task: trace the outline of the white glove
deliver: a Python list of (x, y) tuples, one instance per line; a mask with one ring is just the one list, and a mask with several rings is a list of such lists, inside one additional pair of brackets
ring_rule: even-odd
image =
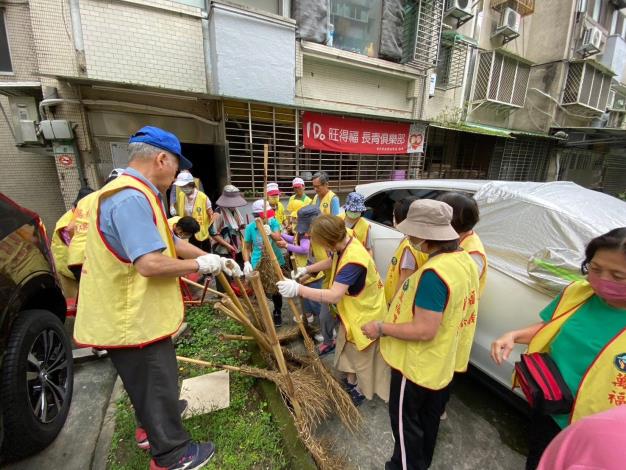
[(196, 260), (199, 266), (198, 272), (204, 274), (218, 274), (222, 269), (222, 258), (217, 255), (211, 254), (207, 254), (196, 258)]
[(265, 232), (267, 236), (270, 236), (272, 232), (271, 227), (267, 224), (264, 225)]
[(296, 280), (308, 274), (309, 274), (306, 268), (307, 267), (299, 267), (294, 271), (292, 271), (292, 279)]
[(243, 272), (246, 277), (249, 277), (253, 272), (254, 271), (252, 266), (250, 262), (248, 261), (247, 260), (244, 264), (244, 268)]
[(292, 298), (298, 296), (300, 284), (294, 280), (286, 279), (276, 283), (279, 292), (283, 297), (288, 298)]
[(222, 270), (228, 275), (234, 277), (243, 277), (243, 272), (239, 266), (234, 260), (226, 258), (222, 258)]

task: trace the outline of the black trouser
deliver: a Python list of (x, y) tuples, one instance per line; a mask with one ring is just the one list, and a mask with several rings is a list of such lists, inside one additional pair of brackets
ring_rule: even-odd
[(141, 348), (108, 349), (108, 353), (125, 387), (136, 414), (147, 434), (150, 445), (150, 451), (159, 466), (171, 466), (179, 460), (191, 438), (183, 426), (178, 403), (179, 398), (178, 383), (178, 369), (174, 346), (170, 337)]
[(277, 293), (272, 295), (272, 301), (274, 305), (274, 314), (279, 315), (281, 314), (282, 310), (283, 301), (282, 297), (280, 293)]
[(562, 430), (550, 415), (536, 413), (532, 413), (528, 439), (529, 451), (526, 463), (526, 470), (535, 470), (539, 463), (542, 455), (544, 451), (557, 434)]
[(444, 409), (448, 386), (440, 390), (429, 390), (414, 383), (407, 379), (397, 370), (392, 370), (389, 403), (389, 412), (392, 430), (395, 441), (393, 456), (385, 468), (397, 470), (424, 470), (429, 468), (434, 452), (440, 421), (440, 417)]

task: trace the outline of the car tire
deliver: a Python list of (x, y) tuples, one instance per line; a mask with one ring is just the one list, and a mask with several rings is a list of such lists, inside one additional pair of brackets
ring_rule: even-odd
[(50, 444), (56, 437), (65, 423), (70, 407), (73, 389), (73, 364), (71, 343), (61, 321), (52, 312), (45, 310), (27, 310), (19, 313), (11, 329), (0, 373), (0, 395), (3, 401), (2, 412), (4, 432), (3, 453), (6, 458), (11, 459), (19, 458), (36, 453)]

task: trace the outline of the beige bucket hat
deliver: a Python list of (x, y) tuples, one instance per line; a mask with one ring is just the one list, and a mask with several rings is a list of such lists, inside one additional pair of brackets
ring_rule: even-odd
[(412, 236), (424, 240), (429, 240), (444, 241), (457, 239), (459, 236), (456, 231), (452, 228), (451, 223), (453, 212), (453, 208), (444, 202), (428, 199), (415, 200), (410, 206), (406, 219), (397, 225), (397, 229), (406, 235)]

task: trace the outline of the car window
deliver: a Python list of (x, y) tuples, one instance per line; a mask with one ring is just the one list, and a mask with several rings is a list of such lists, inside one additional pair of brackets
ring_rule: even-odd
[[(393, 189), (377, 193), (366, 199), (365, 203), (367, 210), (364, 215), (369, 220), (383, 224), (393, 228), (393, 207), (396, 202), (408, 197), (416, 197), (420, 199), (435, 199), (449, 190), (422, 188), (403, 188), (401, 189)], [(458, 191), (466, 193), (466, 191)]]

